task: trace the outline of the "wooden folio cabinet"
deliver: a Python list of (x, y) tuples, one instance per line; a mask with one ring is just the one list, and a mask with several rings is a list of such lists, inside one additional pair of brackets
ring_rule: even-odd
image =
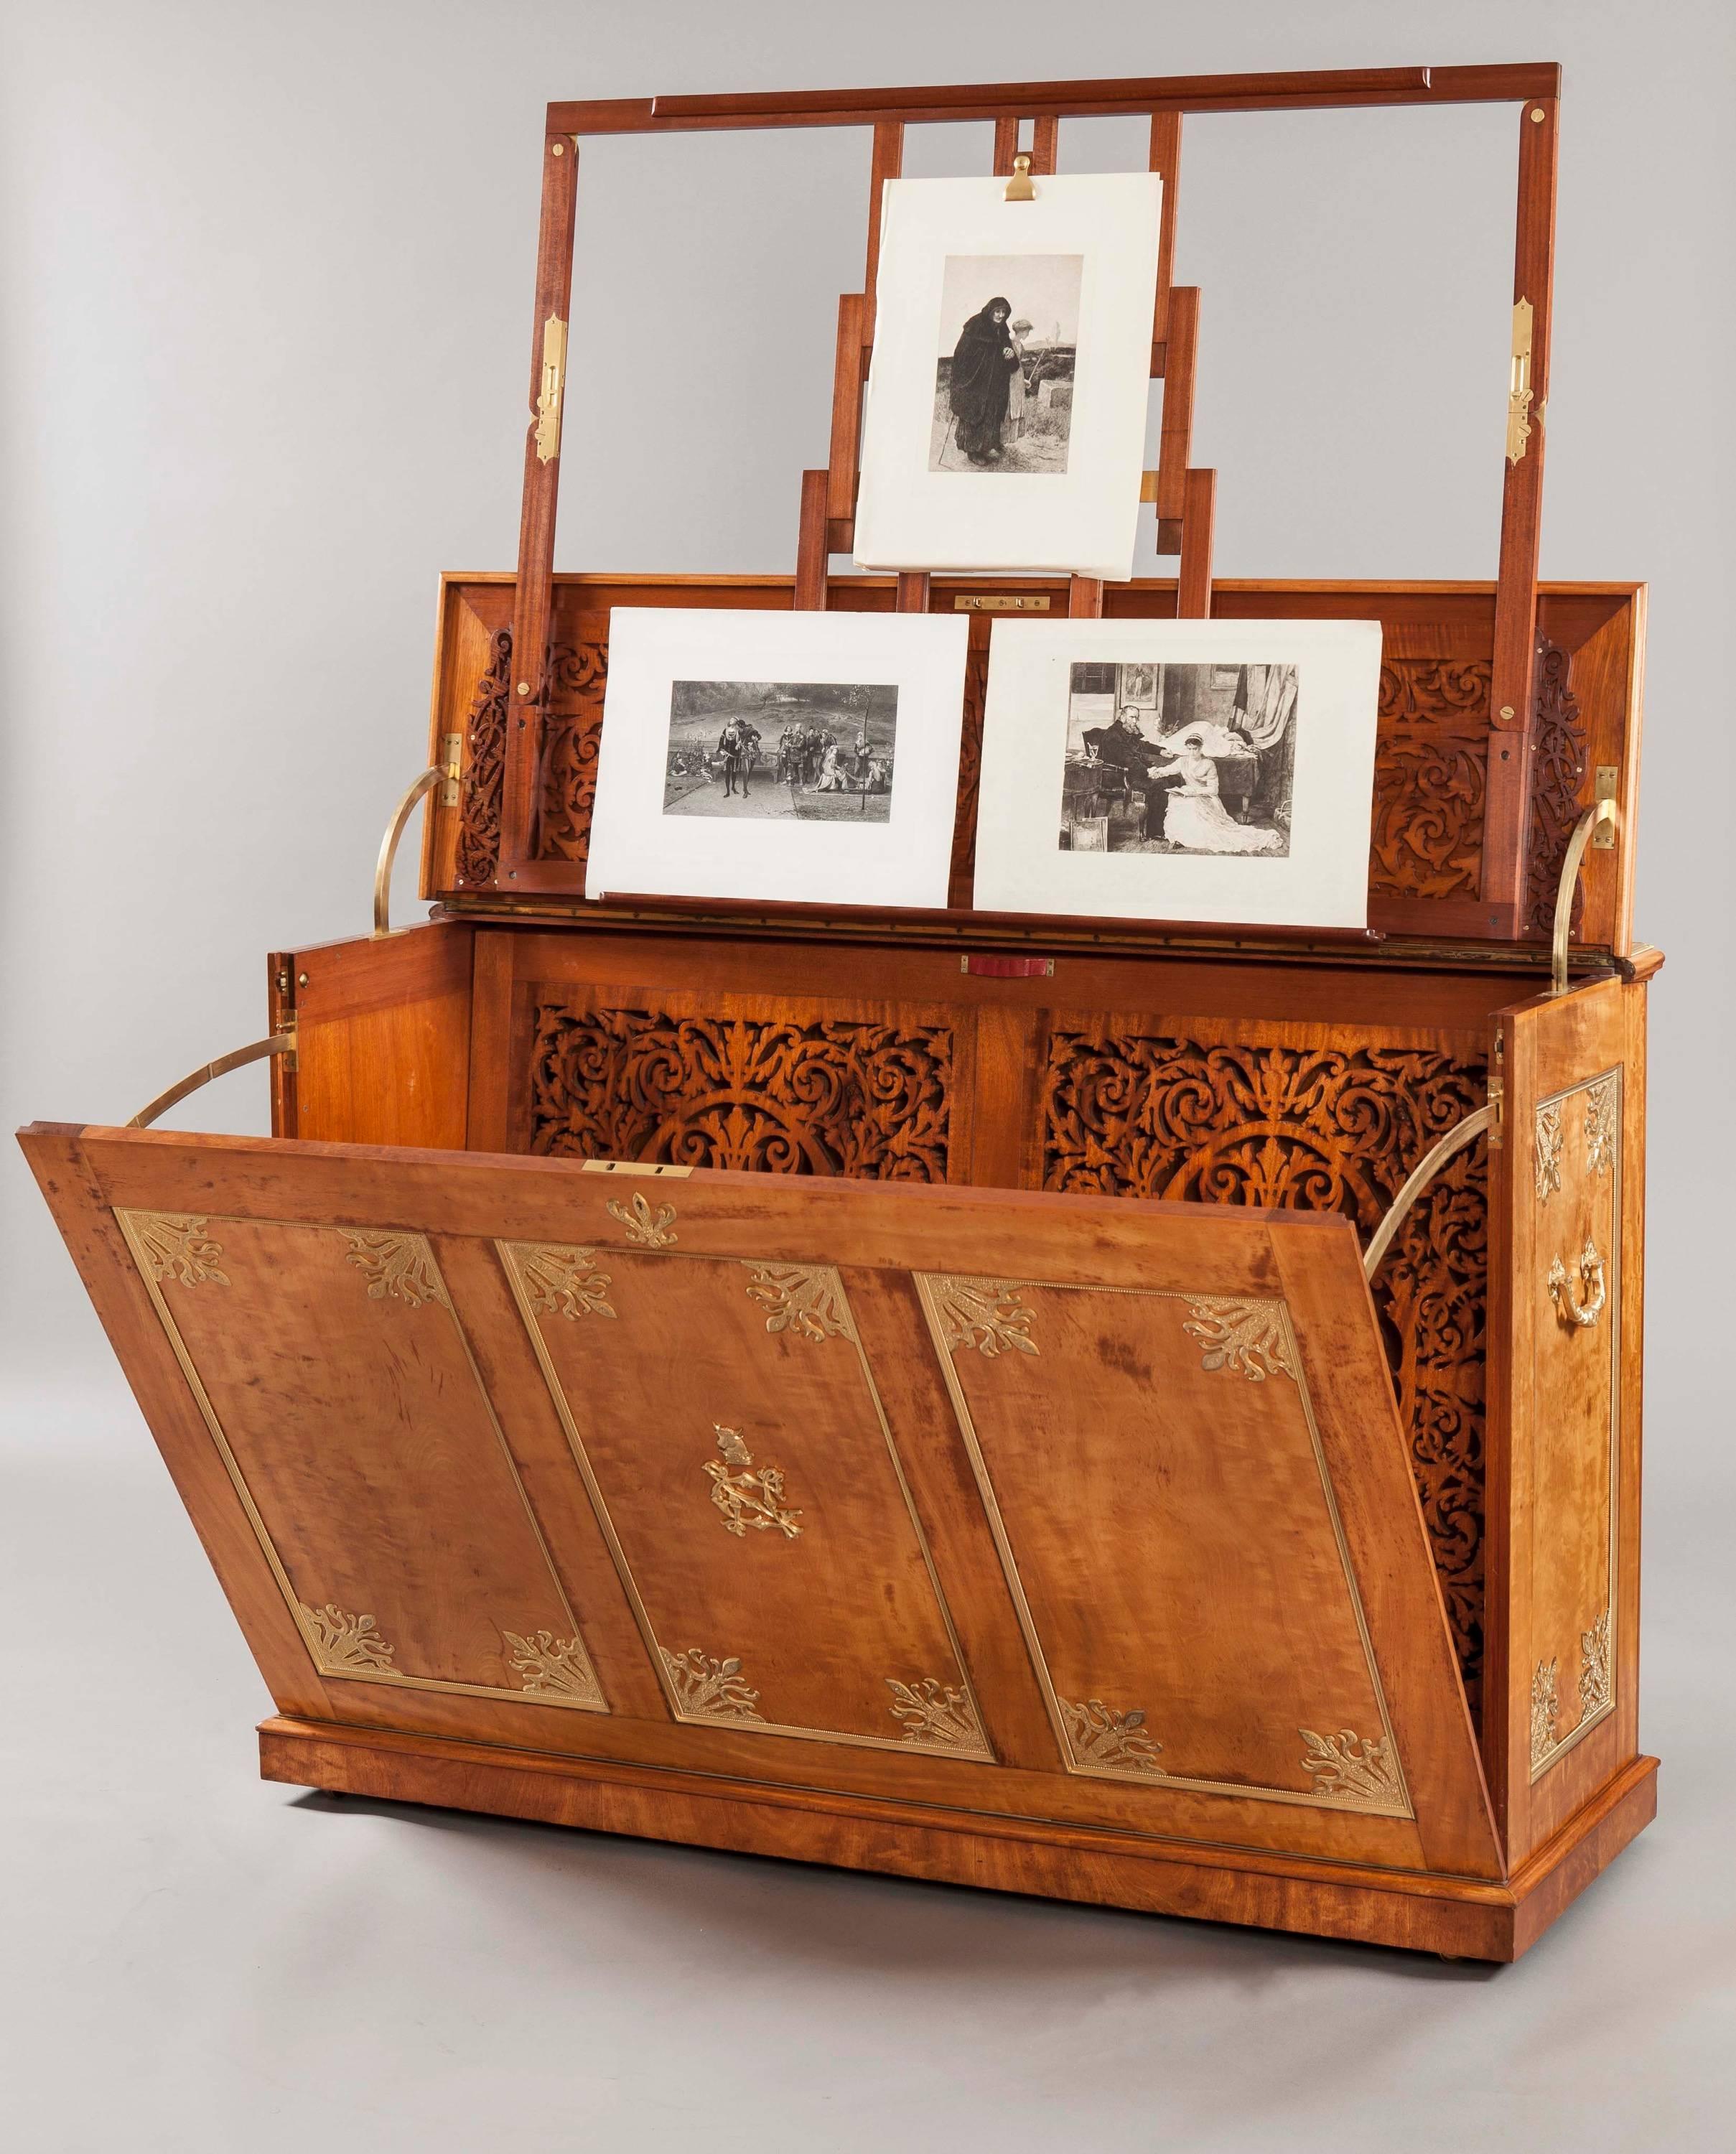
[[(1638, 1753), (1636, 1693), (1644, 994), (1657, 955), (1628, 947), (1623, 844), (1587, 854), (1573, 986), (1552, 994), (1537, 935), (1506, 946), (1420, 932), (1476, 886), (1492, 595), (1469, 588), (1224, 590), (1218, 610), (1376, 611), (1387, 626), (1371, 891), (1385, 936), (1284, 939), (952, 914), (881, 919), (627, 901), (574, 908), (611, 600), (694, 597), (693, 585), (556, 583), (556, 678), (523, 875), (501, 852), (501, 625), (514, 593), (508, 578), (447, 583), (435, 734), (464, 736), (465, 783), (428, 826), (429, 925), (270, 959), (272, 1026), (287, 1033), (270, 1141), (38, 1125), (24, 1142), (272, 1692), (263, 1769), (290, 1782), (1496, 1959), (1518, 1953), (1652, 1815), (1654, 1762)], [(1599, 764), (1631, 801), (1638, 594), (1546, 587), (1539, 678), (1560, 775), (1534, 794), (1530, 845), (1545, 895)], [(1445, 1132), (1493, 1098), (1493, 1126), (1430, 1182), (1367, 1286), (1361, 1251), (1412, 1169)], [(974, 663), (959, 843), (967, 872), (981, 667)], [(710, 602), (788, 603), (789, 585), (707, 587)], [(891, 603), (887, 585), (840, 584), (834, 603)]]
[[(422, 879), (431, 923), (269, 959), (274, 1133), (268, 1141), (36, 1125), (23, 1141), (277, 1705), (260, 1733), (264, 1774), (286, 1782), (1499, 1961), (1519, 1954), (1652, 1816), (1656, 1762), (1638, 1749), (1636, 1667), (1645, 992), (1659, 961), (1630, 927), (1643, 598), (1636, 586), (1537, 584), (1559, 70), (1477, 67), (553, 105), (547, 115), (521, 547), (516, 574), (448, 579), (441, 605)], [(1513, 104), (1519, 145), (1513, 390), (1491, 440), (1504, 503), (1499, 577), (1488, 584), (1238, 584), (1211, 578), (1213, 475), (1187, 462), (1199, 293), (1170, 284), (1183, 115), (1494, 100)], [(1151, 369), (1163, 382), (1161, 459), (1145, 490), (1174, 581), (828, 578), (828, 554), (849, 550), (881, 197), (911, 124), (993, 119), (995, 169), (1052, 174), (1062, 118), (1148, 112), (1165, 205)], [(969, 910), (983, 697), (994, 608), (1062, 615), (1374, 617), (1384, 632), (1366, 933), (1320, 934), (987, 916)], [(585, 135), (785, 125), (872, 130), (865, 290), (841, 299), (830, 465), (803, 476), (794, 579), (555, 576), (553, 564), (578, 151)], [(950, 910), (894, 915), (582, 896), (614, 605), (966, 610), (972, 624)]]

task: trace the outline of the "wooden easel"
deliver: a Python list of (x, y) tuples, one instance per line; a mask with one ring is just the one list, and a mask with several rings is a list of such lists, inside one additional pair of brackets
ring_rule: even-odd
[[(549, 700), (547, 659), (579, 140), (585, 135), (800, 126), (868, 127), (872, 142), (864, 291), (840, 298), (829, 462), (802, 474), (794, 605), (803, 610), (825, 606), (828, 556), (852, 544), (863, 388), (871, 354), (883, 181), (900, 175), (906, 125), (988, 120), (994, 124), (994, 171), (1009, 175), (1023, 154), (1034, 176), (1054, 172), (1059, 120), (1074, 116), (1150, 115), (1150, 166), (1165, 179), (1151, 370), (1165, 382), (1158, 464), (1141, 487), (1156, 513), (1157, 551), (1177, 557), (1177, 617), (1206, 618), (1211, 611), (1215, 472), (1189, 467), (1199, 291), (1172, 283), (1182, 119), (1188, 113), (1516, 101), (1519, 130), (1512, 385), (1504, 429), (1504, 473), (1480, 891), (1470, 906), (1478, 934), (1516, 941), (1525, 934), (1528, 828), (1535, 729), (1537, 565), (1551, 303), (1559, 69), (1516, 64), (619, 100), (550, 104), (547, 114), (525, 481), (512, 640), (513, 656), (502, 817), (502, 858), (526, 855), (534, 814), (538, 728)], [(1095, 617), (1105, 607), (1100, 583), (1074, 576), (1067, 591), (1070, 615)], [(922, 612), (932, 603), (928, 576), (913, 571), (897, 579), (896, 607)]]

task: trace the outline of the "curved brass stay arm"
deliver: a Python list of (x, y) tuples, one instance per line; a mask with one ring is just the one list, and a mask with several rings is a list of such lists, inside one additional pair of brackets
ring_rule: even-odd
[(1364, 1279), (1371, 1283), (1402, 1222), (1426, 1187), (1448, 1161), (1490, 1125), (1495, 1110), (1491, 1102), (1468, 1115), (1433, 1146), (1407, 1177), (1370, 1241), (1363, 1259)]
[(1613, 828), (1618, 824), (1619, 816), (1615, 798), (1601, 798), (1581, 816), (1569, 843), (1561, 869), (1554, 917), (1551, 977), (1551, 994), (1560, 995), (1569, 990), (1569, 951), (1573, 900), (1584, 855), (1595, 831), (1606, 823)]
[(292, 1030), (273, 1034), (203, 1065), (159, 1095), (124, 1125), (129, 1128), (146, 1128), (179, 1101), (214, 1079), (255, 1061), (280, 1055), (294, 1058), (297, 1043), (295, 1033)]
[(450, 781), (454, 773), (445, 766), (435, 765), (424, 769), (411, 783), (400, 800), (383, 837), (377, 862), (374, 887), (374, 938), (380, 938), (391, 934), (390, 913), (391, 882), (396, 850), (410, 817), (418, 803), (437, 785)]

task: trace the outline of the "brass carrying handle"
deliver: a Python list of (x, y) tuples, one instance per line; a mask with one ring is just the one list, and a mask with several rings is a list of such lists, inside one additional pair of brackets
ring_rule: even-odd
[(1371, 1283), (1402, 1222), (1425, 1188), (1451, 1158), (1491, 1125), (1495, 1110), (1490, 1102), (1468, 1114), (1432, 1146), (1404, 1182), (1369, 1243), (1362, 1262), (1366, 1282)]
[(1554, 916), (1551, 979), (1551, 994), (1564, 994), (1569, 988), (1569, 951), (1573, 900), (1584, 855), (1595, 832), (1605, 824), (1615, 828), (1619, 823), (1617, 804), (1613, 796), (1599, 799), (1580, 818), (1571, 837), (1562, 865)]
[(1575, 1295), (1570, 1274), (1558, 1254), (1554, 1259), (1547, 1279), (1548, 1292), (1559, 1318), (1565, 1324), (1576, 1328), (1590, 1328), (1597, 1323), (1606, 1301), (1606, 1263), (1589, 1237), (1577, 1262), (1581, 1289), (1589, 1290), (1588, 1299)]
[(450, 782), (453, 774), (447, 766), (435, 765), (426, 768), (415, 778), (401, 797), (382, 839), (375, 876), (373, 911), (375, 939), (391, 935), (390, 917), (391, 884), (396, 855), (406, 826), (417, 804), (438, 784)]
[(159, 1095), (124, 1125), (129, 1128), (146, 1128), (178, 1102), (212, 1080), (258, 1060), (281, 1055), (288, 1058), (288, 1066), (293, 1070), (298, 1036), (292, 1029), (278, 1033), (242, 1048), (199, 1068)]

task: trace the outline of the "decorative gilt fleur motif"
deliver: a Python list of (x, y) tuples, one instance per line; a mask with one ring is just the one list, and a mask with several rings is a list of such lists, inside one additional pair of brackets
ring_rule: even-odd
[(747, 1293), (767, 1311), (765, 1330), (771, 1335), (787, 1331), (816, 1343), (837, 1335), (855, 1340), (856, 1335), (844, 1296), (840, 1278), (834, 1267), (753, 1264)]
[(617, 1199), (608, 1201), (607, 1212), (621, 1224), (631, 1243), (655, 1250), (663, 1250), (671, 1246), (679, 1238), (671, 1229), (676, 1213), (673, 1205), (663, 1204), (654, 1213), (642, 1192), (635, 1192), (630, 1202)]
[(450, 1308), (451, 1303), (434, 1265), (431, 1252), (425, 1238), (417, 1234), (381, 1234), (342, 1229), (350, 1246), (347, 1261), (362, 1271), (369, 1281), (365, 1292), (371, 1299), (397, 1299), (413, 1307), (432, 1304)]
[(546, 1629), (527, 1636), (503, 1629), (510, 1667), (521, 1679), (525, 1695), (564, 1699), (589, 1705), (604, 1704), (600, 1686), (579, 1638), (559, 1639)]
[(1376, 1738), (1360, 1738), (1349, 1728), (1326, 1738), (1304, 1728), (1299, 1730), (1306, 1747), (1301, 1765), (1312, 1775), (1314, 1792), (1355, 1807), (1403, 1807), (1405, 1799), (1402, 1784), (1386, 1741)]
[(1558, 1101), (1538, 1105), (1534, 1120), (1535, 1149), (1534, 1168), (1536, 1192), (1539, 1204), (1546, 1204), (1551, 1195), (1561, 1187), (1560, 1164), (1564, 1140), (1561, 1103)]
[(886, 1681), (893, 1697), (890, 1710), (901, 1725), (904, 1742), (988, 1757), (992, 1755), (972, 1700), (964, 1690), (944, 1686), (935, 1678), (925, 1678), (910, 1686), (888, 1677)]
[(315, 1660), (323, 1672), (345, 1673), (396, 1672), (391, 1665), (395, 1649), (380, 1637), (372, 1615), (348, 1616), (331, 1603), (319, 1610), (299, 1602), (299, 1613), (315, 1644)]
[(1282, 1373), (1296, 1378), (1297, 1371), (1291, 1357), (1281, 1300), (1209, 1298), (1190, 1301), (1190, 1318), (1182, 1329), (1204, 1349), (1201, 1366), (1208, 1372), (1227, 1369), (1254, 1381), (1264, 1381), (1269, 1374)]
[(1587, 1175), (1599, 1179), (1610, 1173), (1615, 1154), (1616, 1131), (1615, 1110), (1618, 1088), (1616, 1077), (1612, 1074), (1595, 1083), (1589, 1090), (1584, 1118)]
[(1560, 1713), (1557, 1659), (1538, 1662), (1534, 1675), (1530, 1701), (1530, 1764), (1534, 1772), (1545, 1761), (1555, 1746)]
[(1580, 1670), (1579, 1679), (1581, 1723), (1588, 1722), (1611, 1705), (1612, 1693), (1610, 1648), (1610, 1611), (1606, 1610), (1590, 1629), (1580, 1634)]
[(227, 1275), (217, 1266), (222, 1253), (220, 1244), (203, 1234), (207, 1222), (205, 1216), (144, 1212), (131, 1215), (131, 1223), (153, 1281), (159, 1283), (171, 1276), (188, 1287), (207, 1282), (228, 1285)]
[(780, 1508), (785, 1486), (782, 1470), (774, 1466), (763, 1466), (757, 1473), (745, 1470), (732, 1474), (730, 1467), (751, 1468), (753, 1459), (739, 1431), (713, 1424), (721, 1460), (705, 1460), (704, 1471), (712, 1479), (712, 1500), (722, 1515), (726, 1531), (742, 1539), (750, 1527), (755, 1531), (779, 1530), (788, 1540), (799, 1537), (801, 1511)]
[(681, 1712), (685, 1716), (735, 1722), (761, 1722), (763, 1717), (757, 1711), (759, 1693), (742, 1678), (740, 1657), (732, 1656), (719, 1660), (694, 1646), (680, 1654), (662, 1647), (662, 1659)]
[(555, 1314), (574, 1321), (590, 1313), (613, 1319), (617, 1314), (606, 1298), (611, 1274), (595, 1269), (594, 1250), (543, 1244), (513, 1244), (512, 1254), (535, 1314)]
[(942, 1322), (944, 1343), (949, 1353), (973, 1347), (990, 1359), (1009, 1349), (1034, 1356), (1040, 1350), (1029, 1335), (1035, 1314), (1022, 1303), (1019, 1283), (942, 1275), (933, 1279), (932, 1288)]
[(1162, 1745), (1146, 1732), (1146, 1714), (1140, 1707), (1121, 1712), (1095, 1697), (1078, 1703), (1058, 1697), (1075, 1763), (1105, 1766), (1160, 1776), (1165, 1773), (1157, 1758)]

